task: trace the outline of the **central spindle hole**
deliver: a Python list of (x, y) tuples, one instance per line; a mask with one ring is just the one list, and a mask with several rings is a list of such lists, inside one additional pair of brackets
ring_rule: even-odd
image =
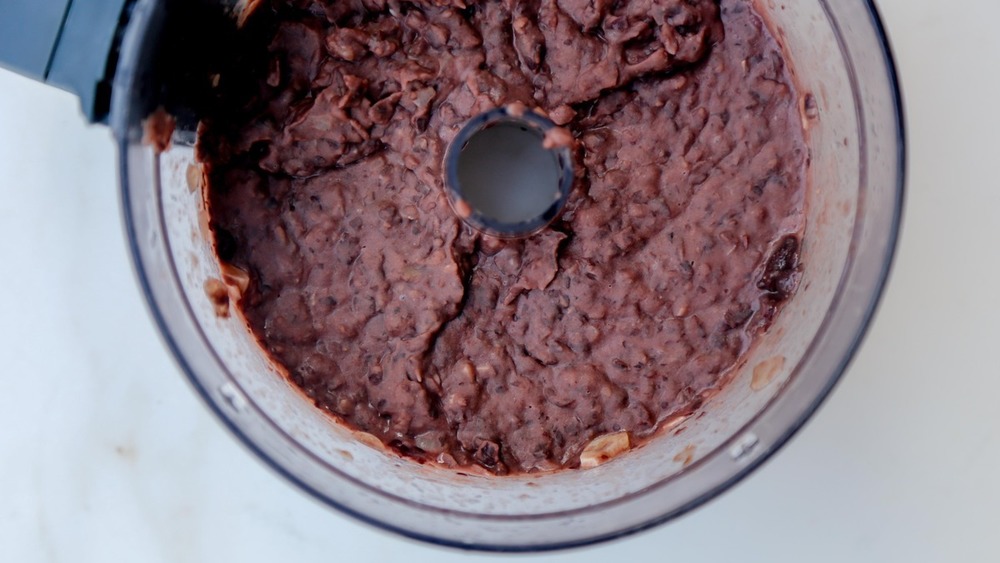
[(543, 135), (522, 125), (511, 123), (501, 123), (474, 134), (458, 156), (458, 178), (462, 194), (471, 207), (488, 217), (503, 223), (521, 223), (542, 215), (559, 197), (559, 164), (556, 155), (543, 147)]
[[(499, 236), (526, 236), (541, 229), (554, 219), (561, 210), (572, 183), (568, 132), (558, 128), (547, 119), (532, 112), (521, 112), (512, 116), (510, 109), (498, 109), (481, 115), (469, 122), (457, 136), (449, 150), (446, 163), (449, 196), (456, 213), (473, 227)], [(551, 137), (559, 137), (568, 141), (560, 144), (553, 142)]]

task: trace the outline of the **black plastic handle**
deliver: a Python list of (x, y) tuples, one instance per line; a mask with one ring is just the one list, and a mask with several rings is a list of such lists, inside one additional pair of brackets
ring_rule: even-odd
[(82, 112), (91, 122), (102, 122), (106, 120), (110, 107), (111, 83), (117, 61), (117, 50), (124, 27), (127, 22), (131, 0), (0, 0), (0, 65), (27, 76), (75, 93), (80, 99)]

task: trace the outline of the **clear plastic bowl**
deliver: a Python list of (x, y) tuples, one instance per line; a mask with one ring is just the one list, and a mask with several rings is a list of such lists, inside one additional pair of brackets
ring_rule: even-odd
[(738, 482), (780, 448), (814, 412), (844, 372), (871, 321), (890, 268), (900, 222), (904, 180), (904, 139), (901, 101), (888, 43), (874, 5), (866, 0), (767, 0), (767, 9), (789, 54), (803, 92), (812, 92), (819, 115), (809, 128), (810, 188), (803, 258), (806, 267), (799, 291), (724, 389), (676, 429), (644, 446), (595, 469), (501, 478), (463, 475), (410, 462), (361, 443), (317, 409), (275, 371), (238, 318), (217, 318), (203, 288), (206, 279), (221, 275), (204, 227), (202, 195), (188, 186), (187, 171), (193, 160), (193, 131), (179, 130), (171, 150), (158, 155), (142, 141), (142, 120), (159, 101), (152, 58), (160, 38), (165, 2), (138, 0), (124, 40), (112, 108), (112, 126), (120, 145), (122, 203), (132, 256), (153, 316), (182, 370), (220, 420), (265, 463), (325, 504), (379, 527), (432, 543), (487, 550), (520, 551), (560, 548), (603, 541), (657, 525), (698, 506)]

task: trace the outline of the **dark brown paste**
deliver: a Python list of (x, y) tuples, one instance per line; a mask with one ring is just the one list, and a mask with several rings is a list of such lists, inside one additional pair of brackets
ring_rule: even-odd
[[(220, 260), (249, 273), (249, 283), (238, 304), (263, 347), (318, 406), (408, 457), (453, 466), (477, 465), (498, 474), (577, 467), (582, 449), (595, 437), (623, 431), (639, 442), (674, 412), (689, 409), (720, 382), (797, 287), (804, 198), (805, 147), (795, 91), (780, 49), (749, 0), (552, 0), (472, 2), (437, 0), (291, 0), (261, 2), (242, 30), (249, 48), (245, 60), (219, 77), (218, 92), (226, 109), (203, 120), (197, 149), (208, 170), (210, 209)], [(444, 196), (441, 159), (450, 140), (470, 117), (513, 103), (539, 109), (574, 135), (578, 178), (566, 210), (551, 227), (525, 240), (505, 241), (477, 234), (455, 216)]]

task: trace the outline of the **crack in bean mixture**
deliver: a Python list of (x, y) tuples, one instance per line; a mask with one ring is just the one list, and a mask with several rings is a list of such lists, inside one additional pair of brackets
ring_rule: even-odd
[[(238, 304), (260, 343), (316, 405), (413, 460), (504, 474), (578, 467), (584, 446), (599, 436), (627, 432), (634, 444), (650, 437), (667, 417), (696, 408), (767, 326), (797, 285), (804, 200), (805, 147), (795, 91), (781, 51), (750, 0), (452, 0), (291, 0), (256, 3), (240, 34), (242, 56), (217, 79), (218, 112), (202, 121), (197, 151), (208, 172), (211, 223), (221, 261), (250, 275)], [(573, 134), (577, 181), (564, 213), (545, 231), (523, 240), (501, 240), (476, 233), (453, 214), (444, 195), (442, 158), (449, 142), (468, 119), (482, 112), (515, 103), (538, 109)]]

